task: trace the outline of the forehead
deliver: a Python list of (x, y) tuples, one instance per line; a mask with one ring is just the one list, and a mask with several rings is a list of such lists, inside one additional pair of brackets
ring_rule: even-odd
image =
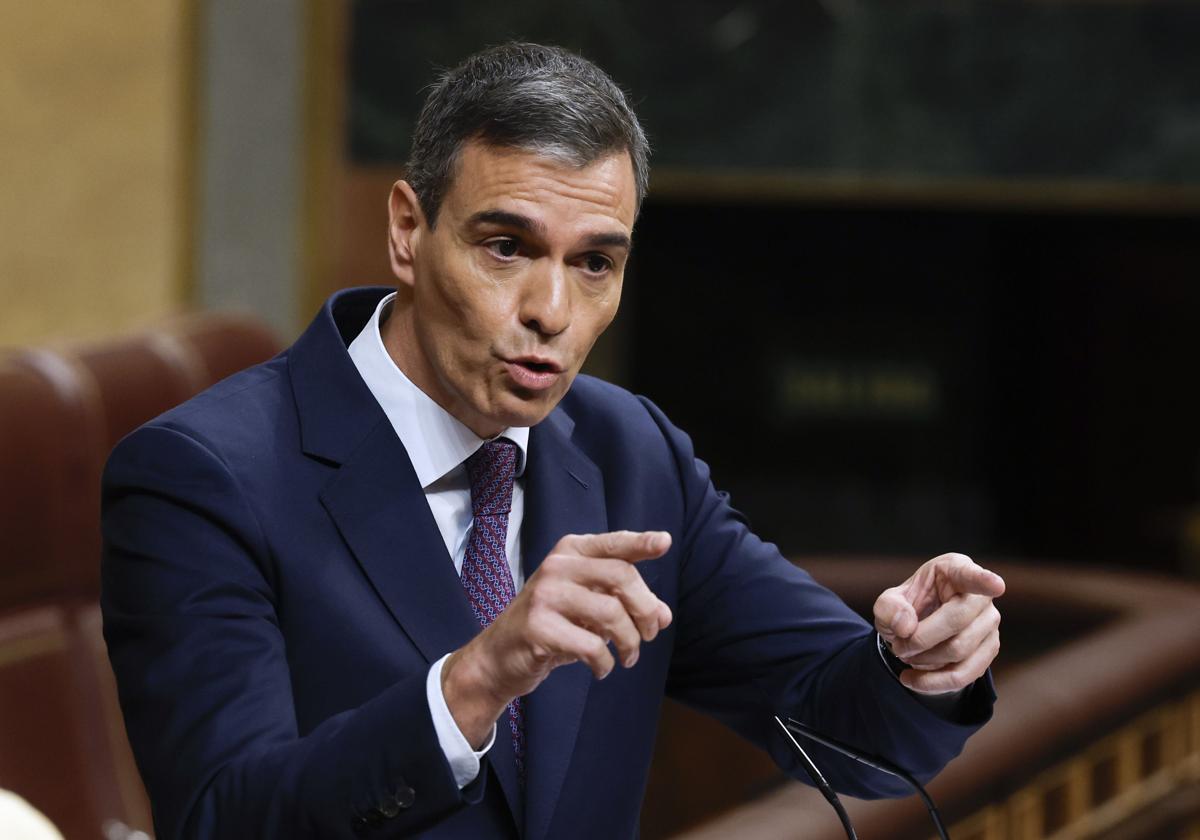
[(630, 157), (624, 152), (606, 156), (581, 167), (546, 155), (520, 150), (486, 146), (472, 141), (462, 149), (451, 184), (444, 198), (442, 212), (460, 222), (485, 209), (505, 210), (532, 217), (546, 224), (602, 226), (607, 229), (619, 225), (627, 233), (631, 232), (636, 214), (636, 189)]

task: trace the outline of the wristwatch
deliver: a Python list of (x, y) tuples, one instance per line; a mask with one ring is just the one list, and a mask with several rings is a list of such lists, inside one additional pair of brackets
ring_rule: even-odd
[(895, 677), (899, 678), (899, 674), (911, 667), (904, 662), (893, 653), (889, 644), (878, 632), (877, 635), (877, 648), (882, 661)]

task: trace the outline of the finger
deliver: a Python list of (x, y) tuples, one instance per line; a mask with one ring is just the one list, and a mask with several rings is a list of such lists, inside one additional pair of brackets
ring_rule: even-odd
[(983, 675), (994, 659), (1000, 648), (998, 629), (964, 661), (933, 671), (906, 670), (902, 672), (899, 678), (903, 685), (913, 691), (926, 694), (938, 694), (961, 690), (969, 686)]
[(597, 679), (604, 679), (614, 668), (616, 663), (605, 640), (588, 629), (575, 624), (559, 613), (548, 613), (544, 619), (543, 646), (549, 650), (559, 665), (581, 660), (590, 668)]
[(527, 587), (531, 613), (535, 620), (546, 612), (563, 616), (571, 623), (589, 630), (607, 642), (613, 641), (622, 664), (629, 668), (637, 661), (641, 640), (641, 635), (621, 600), (613, 595), (592, 590), (571, 579), (562, 577), (545, 577), (533, 582)]
[(905, 597), (898, 586), (884, 591), (876, 601), (873, 609), (875, 629), (889, 641), (896, 639), (907, 639), (918, 627), (918, 617), (913, 607)]
[(960, 593), (981, 595), (993, 598), (1003, 595), (1006, 585), (1000, 576), (980, 566), (964, 555), (950, 554), (935, 558), (934, 563), (942, 565), (941, 571), (954, 590)]
[(585, 556), (614, 558), (632, 562), (657, 558), (665, 554), (671, 544), (671, 534), (660, 531), (637, 532), (625, 531), (618, 531), (598, 534), (576, 535), (569, 535), (559, 542), (559, 546), (565, 549)]
[(634, 565), (622, 560), (607, 558), (589, 558), (553, 555), (543, 563), (542, 568), (550, 567), (550, 574), (557, 574), (590, 588), (609, 593), (619, 597), (637, 626), (643, 640), (650, 641), (671, 622), (670, 608), (652, 592)]
[(560, 611), (570, 622), (584, 627), (607, 641), (612, 641), (617, 651), (620, 662), (626, 667), (632, 667), (638, 659), (642, 639), (638, 629), (619, 598), (579, 586), (574, 586), (564, 593), (565, 599)]
[(893, 651), (902, 659), (914, 656), (929, 650), (956, 635), (969, 626), (991, 603), (991, 599), (980, 595), (954, 595), (927, 617), (921, 620), (908, 638), (900, 638), (893, 643)]
[(997, 630), (1000, 624), (1000, 614), (993, 604), (988, 606), (969, 625), (957, 634), (924, 652), (902, 658), (908, 665), (921, 670), (935, 670), (965, 660)]
[(657, 609), (657, 613), (658, 625), (661, 631), (670, 625), (673, 619), (672, 609), (666, 603), (660, 600)]

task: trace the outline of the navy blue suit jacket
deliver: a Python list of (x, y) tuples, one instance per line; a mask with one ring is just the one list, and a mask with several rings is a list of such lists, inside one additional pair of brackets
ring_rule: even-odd
[[(638, 665), (597, 682), (582, 663), (559, 668), (526, 700), (528, 758), (525, 790), (515, 778), (509, 738), (498, 737), (478, 778), (460, 792), (436, 740), (424, 690), (429, 664), (473, 638), (477, 625), (402, 444), (345, 351), (387, 289), (360, 289), (337, 294), (291, 349), (222, 383), (137, 430), (116, 448), (104, 473), (104, 627), (131, 741), (151, 798), (159, 838), (330, 838), (368, 836), (612, 838), (635, 836), (662, 696), (668, 694), (715, 716), (793, 767), (772, 729), (771, 713), (783, 710), (929, 777), (949, 760), (990, 712), (992, 693), (982, 683), (964, 724), (946, 722), (913, 700), (878, 660), (870, 626), (754, 534), (713, 485), (687, 439), (649, 401), (582, 375), (557, 408), (530, 432), (523, 541), (527, 577), (562, 535), (625, 529), (670, 531), (675, 542), (665, 557), (638, 565), (648, 584), (675, 612), (672, 627), (644, 647)], [(814, 754), (835, 786), (860, 797), (905, 793), (871, 772), (819, 750)]]

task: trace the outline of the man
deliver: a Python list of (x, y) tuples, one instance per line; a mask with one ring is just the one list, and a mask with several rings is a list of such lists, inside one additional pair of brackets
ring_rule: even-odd
[[(937, 557), (875, 604), (876, 632), (754, 534), (714, 488), (686, 438), (651, 402), (577, 373), (593, 343), (615, 314), (647, 172), (646, 140), (618, 87), (592, 64), (559, 49), (514, 43), (476, 54), (435, 85), (420, 115), (407, 174), (390, 195), (389, 251), (398, 289), (356, 289), (335, 296), (291, 350), (214, 388), (140, 429), (116, 448), (105, 474), (104, 624), (130, 737), (152, 800), (158, 837), (593, 837), (634, 836), (663, 693), (704, 709), (793, 766), (770, 728), (780, 710), (888, 756), (925, 778), (935, 773), (989, 715), (993, 695), (985, 673), (998, 648), (998, 578), (960, 555)], [(903, 792), (818, 749), (823, 771), (839, 789), (865, 796)], [(895, 676), (887, 658), (912, 666)]]

